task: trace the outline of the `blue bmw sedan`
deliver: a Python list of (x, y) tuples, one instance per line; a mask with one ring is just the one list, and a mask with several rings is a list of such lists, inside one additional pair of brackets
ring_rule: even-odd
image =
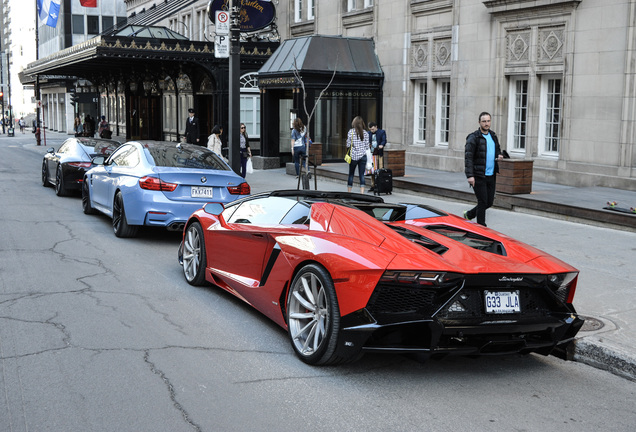
[(250, 194), (251, 190), (249, 184), (232, 170), (221, 157), (207, 148), (192, 144), (152, 141), (132, 141), (124, 144), (104, 160), (94, 159), (97, 166), (86, 173), (82, 190), (82, 204), (84, 213), (93, 214), (99, 211), (111, 217), (115, 236), (120, 237), (135, 237), (140, 226), (166, 227), (171, 230), (181, 230), (191, 214), (209, 201), (226, 203)]

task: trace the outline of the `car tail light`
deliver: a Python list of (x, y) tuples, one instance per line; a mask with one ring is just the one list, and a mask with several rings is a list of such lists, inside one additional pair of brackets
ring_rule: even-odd
[(92, 164), (91, 162), (70, 162), (67, 164), (74, 167), (83, 168), (89, 168), (93, 165)]
[(382, 276), (380, 282), (387, 283), (409, 284), (428, 287), (443, 287), (450, 284), (455, 285), (459, 284), (464, 277), (460, 274), (444, 272), (424, 271), (386, 271)]
[(578, 280), (578, 272), (572, 272), (570, 273), (566, 273), (549, 275), (547, 279), (549, 288), (552, 290), (559, 299), (566, 303), (572, 304)]
[(251, 193), (251, 189), (248, 183), (244, 182), (237, 186), (228, 186), (228, 190), (231, 195), (248, 195)]
[(177, 187), (177, 184), (165, 182), (155, 177), (145, 176), (139, 180), (139, 184), (142, 189), (157, 191), (161, 191), (170, 192), (174, 191)]

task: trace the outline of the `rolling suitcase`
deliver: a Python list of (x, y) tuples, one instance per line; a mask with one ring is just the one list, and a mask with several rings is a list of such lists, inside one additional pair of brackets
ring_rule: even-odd
[(392, 194), (392, 170), (383, 168), (378, 170), (374, 173), (375, 179), (375, 186), (374, 195), (377, 194), (379, 195), (383, 193), (388, 194)]

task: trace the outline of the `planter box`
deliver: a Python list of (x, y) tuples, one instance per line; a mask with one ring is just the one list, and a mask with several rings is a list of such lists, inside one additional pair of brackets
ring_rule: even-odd
[(400, 177), (405, 175), (405, 150), (390, 150), (384, 149), (384, 167), (392, 170), (392, 177)]
[(323, 153), (323, 144), (321, 143), (314, 142), (310, 145), (309, 150), (309, 161), (314, 164), (314, 154), (315, 156), (315, 164), (318, 166), (322, 165)]
[(496, 192), (512, 194), (527, 194), (531, 193), (532, 187), (533, 160), (511, 159), (504, 159), (498, 162), (499, 166), (499, 173), (496, 180)]

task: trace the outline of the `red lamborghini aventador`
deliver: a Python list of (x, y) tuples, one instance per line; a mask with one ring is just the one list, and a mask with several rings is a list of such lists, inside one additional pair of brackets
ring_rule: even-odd
[(322, 365), (354, 360), (367, 352), (391, 352), (416, 354), (424, 357), (447, 354), (563, 353), (583, 324), (572, 305), (578, 274), (575, 268), (539, 250), (489, 229), (427, 206), (411, 204), (386, 204), (381, 198), (347, 193), (293, 190), (272, 192), (251, 196), (225, 205), (211, 203), (194, 213), (186, 224), (179, 255), (186, 280), (194, 286), (209, 282), (228, 291), (256, 308), (288, 331), (292, 347), (300, 359), (309, 364)]

